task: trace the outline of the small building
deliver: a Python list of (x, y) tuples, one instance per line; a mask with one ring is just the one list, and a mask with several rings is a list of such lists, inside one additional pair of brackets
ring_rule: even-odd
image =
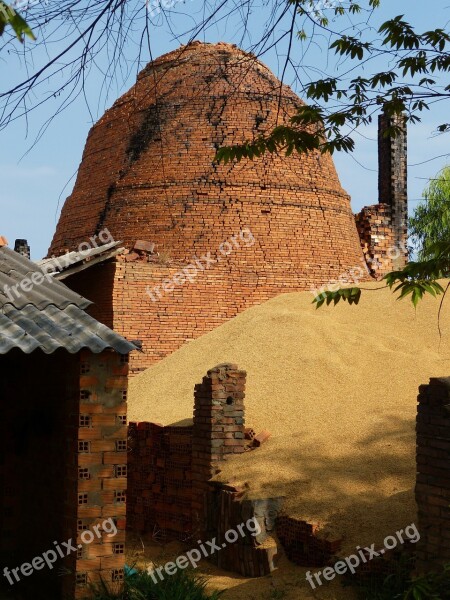
[(88, 584), (102, 578), (107, 582), (123, 580), (127, 473), (127, 390), (128, 354), (138, 347), (85, 313), (90, 302), (44, 272), (32, 261), (7, 247), (0, 247), (0, 562), (1, 568), (0, 587), (21, 598), (83, 598)]

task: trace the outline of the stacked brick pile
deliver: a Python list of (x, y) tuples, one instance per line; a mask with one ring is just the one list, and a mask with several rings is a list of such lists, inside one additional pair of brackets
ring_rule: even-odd
[(395, 237), (391, 226), (392, 218), (392, 207), (386, 204), (378, 204), (372, 206), (364, 207), (361, 212), (355, 215), (355, 219), (365, 260), (372, 276), (377, 278), (381, 278), (387, 273), (395, 269), (401, 268), (404, 263), (404, 251), (400, 252), (396, 251)]
[[(212, 561), (222, 569), (241, 574), (248, 577), (257, 577), (266, 575), (272, 572), (276, 567), (275, 563), (278, 553), (277, 543), (272, 536), (275, 532), (276, 519), (281, 510), (282, 498), (255, 500), (243, 499), (243, 490), (229, 485), (217, 483), (213, 485), (213, 492), (209, 497), (209, 512), (208, 516), (209, 528), (214, 533), (221, 550), (211, 557)], [(249, 530), (245, 524), (252, 519), (259, 525), (259, 533), (252, 523)], [(236, 540), (230, 543), (229, 539)]]
[(422, 537), (417, 549), (418, 570), (432, 569), (450, 563), (450, 378), (430, 379), (430, 384), (420, 387), (417, 421), (417, 469), (416, 498), (419, 514), (418, 528)]
[[(257, 137), (280, 123), (287, 123), (303, 102), (255, 57), (227, 44), (205, 44), (196, 42), (151, 62), (139, 76), (136, 85), (116, 102), (90, 131), (73, 194), (66, 201), (48, 254), (60, 254), (67, 248), (73, 249), (105, 227), (131, 251), (137, 239), (150, 241), (164, 263), (125, 260), (87, 270), (67, 280), (69, 285), (97, 303), (93, 315), (130, 339), (142, 339), (144, 352), (131, 357), (131, 372), (142, 370), (179, 348), (185, 341), (199, 337), (249, 307), (265, 301), (281, 293), (316, 288), (360, 265), (363, 258), (348, 195), (342, 190), (331, 156), (313, 152), (307, 155), (266, 155), (254, 160), (220, 165), (213, 161), (217, 148)], [(209, 254), (217, 260), (185, 284), (172, 286), (172, 278), (179, 270)], [(170, 289), (154, 303), (148, 293), (158, 286)], [(250, 245), (241, 241), (238, 233), (248, 227), (255, 241)]]
[(178, 540), (185, 541), (191, 537), (192, 531), (191, 506), (192, 500), (192, 427), (164, 427), (151, 423), (129, 423), (129, 438), (130, 446), (127, 509), (128, 528), (136, 532), (150, 532), (156, 541)]
[(329, 540), (321, 539), (317, 534), (317, 526), (303, 521), (291, 518), (287, 516), (282, 516), (277, 519), (276, 530), (278, 537), (289, 560), (300, 566), (319, 567), (329, 564), (331, 559), (337, 553), (341, 546), (343, 540)]

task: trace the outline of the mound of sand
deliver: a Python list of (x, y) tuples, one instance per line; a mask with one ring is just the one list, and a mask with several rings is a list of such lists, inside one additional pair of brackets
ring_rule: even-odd
[[(316, 310), (309, 292), (282, 295), (260, 306), (251, 308), (208, 334), (190, 343), (132, 380), (129, 392), (129, 420), (181, 424), (192, 417), (194, 386), (211, 367), (224, 362), (233, 362), (247, 371), (246, 423), (256, 430), (269, 429), (274, 435), (262, 448), (229, 461), (224, 467), (222, 478), (237, 482), (248, 482), (251, 497), (286, 495), (285, 507), (287, 514), (321, 524), (323, 535), (344, 536), (344, 549), (352, 550), (356, 545), (381, 543), (383, 538), (410, 524), (416, 517), (413, 489), (415, 481), (415, 417), (418, 386), (433, 376), (450, 376), (450, 307), (444, 308), (441, 320), (443, 335), (440, 340), (437, 325), (438, 300), (426, 299), (415, 311), (409, 301), (397, 301), (389, 290), (364, 292), (359, 306), (340, 305)], [(374, 283), (364, 287), (380, 287)]]

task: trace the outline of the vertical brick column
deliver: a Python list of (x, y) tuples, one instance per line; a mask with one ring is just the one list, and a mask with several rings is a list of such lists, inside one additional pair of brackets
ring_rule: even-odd
[[(383, 112), (379, 117), (378, 142), (379, 164), (379, 203), (389, 205), (392, 211), (391, 222), (394, 244), (399, 247), (403, 244), (406, 248), (407, 234), (407, 203), (408, 199), (407, 182), (407, 127), (405, 115), (388, 116)], [(395, 262), (394, 268), (401, 268), (406, 264), (407, 256), (404, 252)], [(393, 127), (398, 128), (398, 136), (391, 133)]]
[(238, 369), (237, 365), (231, 364), (222, 364), (208, 371), (201, 384), (195, 385), (195, 395), (192, 455), (192, 505), (194, 530), (201, 534), (207, 533), (208, 511), (208, 498), (211, 493), (211, 489), (208, 483), (211, 478), (219, 472), (220, 461), (226, 460), (228, 456), (244, 452), (245, 445), (244, 422), (244, 400), (245, 394), (246, 372)]
[(420, 386), (417, 422), (417, 470), (416, 497), (419, 517), (418, 526), (421, 536), (418, 548), (418, 570), (423, 571), (435, 568), (450, 562), (450, 378), (430, 379), (429, 385)]
[[(75, 598), (83, 598), (88, 595), (88, 583), (99, 581), (100, 577), (108, 584), (123, 580), (124, 556), (127, 473), (127, 433), (126, 414), (128, 358), (111, 351), (105, 351), (97, 355), (84, 351), (80, 357), (80, 391), (79, 420), (76, 444), (77, 478), (74, 496), (70, 499), (73, 505), (68, 514), (76, 514), (75, 530), (71, 537), (77, 540), (78, 550), (75, 566), (74, 579)], [(111, 538), (101, 525), (108, 519), (112, 519), (118, 531), (117, 535)]]

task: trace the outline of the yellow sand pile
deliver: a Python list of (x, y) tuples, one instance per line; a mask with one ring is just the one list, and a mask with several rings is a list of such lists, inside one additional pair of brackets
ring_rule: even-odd
[(224, 362), (234, 362), (247, 371), (246, 422), (256, 430), (269, 429), (274, 436), (262, 448), (232, 460), (224, 467), (223, 477), (229, 480), (249, 483), (249, 495), (287, 495), (285, 506), (287, 514), (319, 523), (325, 536), (344, 536), (344, 549), (376, 542), (411, 523), (416, 517), (413, 490), (415, 478), (415, 422), (417, 389), (429, 376), (450, 376), (450, 303), (443, 311), (441, 322), (444, 337), (440, 340), (437, 327), (438, 300), (426, 299), (415, 312), (409, 301), (399, 301), (387, 290), (364, 292), (359, 306), (342, 305), (315, 310), (310, 292), (282, 295), (260, 306), (252, 308), (203, 337), (190, 343), (132, 380), (129, 393), (129, 419), (139, 421), (148, 420), (169, 424), (180, 423), (192, 417), (193, 387), (211, 367)]

